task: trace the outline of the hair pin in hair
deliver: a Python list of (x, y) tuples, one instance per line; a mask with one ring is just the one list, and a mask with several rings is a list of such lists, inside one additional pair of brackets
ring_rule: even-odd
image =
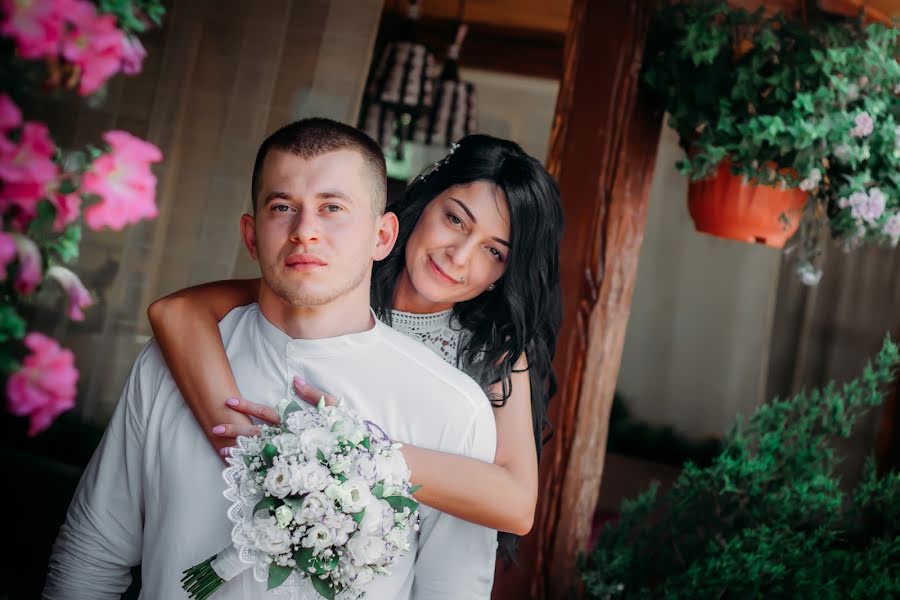
[(416, 182), (424, 181), (429, 176), (441, 167), (449, 162), (450, 158), (453, 154), (460, 146), (456, 141), (451, 144), (447, 155), (424, 170), (416, 177)]

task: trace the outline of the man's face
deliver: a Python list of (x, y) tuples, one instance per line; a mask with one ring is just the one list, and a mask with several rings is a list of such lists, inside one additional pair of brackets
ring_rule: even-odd
[(321, 306), (358, 289), (365, 282), (367, 296), (372, 260), (383, 258), (390, 250), (392, 239), (385, 250), (380, 229), (383, 218), (373, 215), (371, 176), (361, 155), (354, 150), (337, 150), (308, 160), (282, 150), (270, 150), (263, 164), (259, 195), (256, 200), (257, 216), (244, 215), (242, 219), (242, 235), (252, 257), (259, 262), (263, 281), (282, 300), (295, 307)]

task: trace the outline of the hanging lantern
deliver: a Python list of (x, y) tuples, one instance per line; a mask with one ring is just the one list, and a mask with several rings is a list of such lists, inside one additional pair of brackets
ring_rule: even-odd
[(418, 17), (418, 6), (416, 0), (411, 0), (401, 37), (386, 45), (379, 60), (371, 72), (364, 97), (358, 125), (387, 151), (402, 159), (404, 152), (404, 143), (411, 140), (418, 119), (429, 112), (433, 104), (436, 63), (434, 53), (424, 45), (415, 41), (415, 23)]
[(436, 86), (434, 103), (427, 119), (422, 119), (417, 126), (415, 139), (425, 144), (449, 147), (452, 143), (473, 132), (476, 126), (476, 97), (474, 84), (460, 80), (458, 64), (460, 48), (467, 31), (467, 25), (460, 25), (454, 43), (450, 46), (441, 76)]

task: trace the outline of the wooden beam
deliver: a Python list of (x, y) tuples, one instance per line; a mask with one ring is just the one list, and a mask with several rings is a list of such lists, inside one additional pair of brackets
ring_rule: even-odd
[(564, 58), (564, 68), (547, 166), (560, 182), (565, 221), (560, 275), (564, 293), (564, 318), (555, 365), (560, 379), (560, 391), (550, 407), (556, 435), (546, 449), (541, 468), (541, 494), (534, 532), (523, 544), (520, 560), (530, 581), (515, 573), (500, 574), (495, 598), (568, 598), (580, 588), (576, 570), (577, 555), (586, 550), (602, 477), (609, 418), (634, 286), (662, 117), (649, 108), (638, 86), (645, 42), (653, 4), (651, 0), (624, 0), (613, 2), (574, 1)]

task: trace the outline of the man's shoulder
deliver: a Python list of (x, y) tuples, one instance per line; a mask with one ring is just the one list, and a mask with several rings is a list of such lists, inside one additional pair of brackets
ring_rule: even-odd
[(386, 366), (392, 369), (403, 373), (405, 377), (419, 379), (421, 384), (426, 385), (432, 390), (436, 386), (445, 388), (448, 392), (455, 393), (466, 399), (474, 406), (481, 406), (488, 402), (483, 390), (472, 378), (454, 366), (446, 362), (430, 349), (418, 341), (379, 322), (381, 341)]

